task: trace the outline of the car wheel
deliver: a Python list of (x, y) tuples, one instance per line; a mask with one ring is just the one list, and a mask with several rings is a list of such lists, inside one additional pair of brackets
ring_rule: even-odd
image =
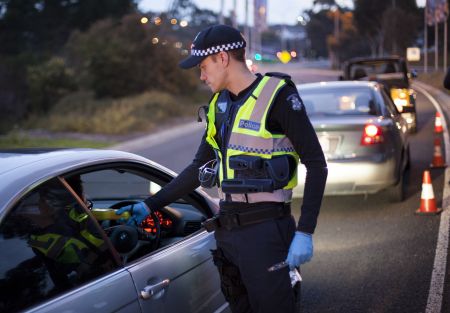
[(398, 183), (390, 187), (386, 190), (389, 198), (391, 202), (400, 202), (404, 200), (405, 199), (406, 191), (406, 185), (408, 178), (409, 174), (409, 170), (406, 166), (400, 177)]
[(402, 174), (399, 180), (396, 184), (392, 186), (387, 189), (388, 197), (391, 201), (392, 202), (400, 202), (404, 200), (404, 175)]

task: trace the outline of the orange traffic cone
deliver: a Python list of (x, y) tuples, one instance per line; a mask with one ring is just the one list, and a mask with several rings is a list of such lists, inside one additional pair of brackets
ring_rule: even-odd
[(438, 214), (442, 212), (442, 208), (437, 208), (434, 196), (433, 187), (431, 182), (431, 178), (429, 170), (425, 170), (423, 174), (423, 179), (421, 197), (421, 204), (419, 209), (414, 213), (421, 215), (433, 215)]
[(434, 153), (432, 162), (430, 165), (431, 168), (439, 168), (446, 167), (446, 165), (443, 158), (441, 146), (441, 142), (439, 138), (435, 138), (434, 143)]
[(437, 133), (441, 133), (443, 132), (442, 119), (441, 114), (438, 112), (436, 112), (435, 119), (435, 125), (434, 132)]

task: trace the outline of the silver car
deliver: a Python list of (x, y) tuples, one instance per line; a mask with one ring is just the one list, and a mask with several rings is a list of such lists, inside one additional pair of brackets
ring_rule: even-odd
[[(309, 117), (315, 129), (327, 160), (329, 172), (325, 191), (325, 195), (371, 194), (385, 189), (393, 201), (402, 201), (404, 197), (405, 176), (409, 167), (410, 159), (407, 122), (398, 111), (381, 84), (374, 82), (345, 81), (341, 82), (326, 82), (298, 85), (298, 89)], [(305, 171), (304, 167), (299, 165), (299, 185), (294, 191), (295, 195), (302, 196)]]
[(219, 206), (200, 189), (153, 213), (141, 224), (132, 223), (129, 214), (116, 215), (117, 209), (137, 202), (156, 192), (173, 178), (174, 173), (142, 157), (133, 154), (117, 151), (82, 149), (64, 149), (55, 151), (38, 150), (2, 151), (0, 157), (0, 312), (7, 312), (140, 312), (228, 312), (229, 308), (221, 293), (218, 273), (212, 261), (210, 250), (215, 248), (215, 241), (212, 233), (207, 233), (201, 225), (202, 221), (216, 213)]

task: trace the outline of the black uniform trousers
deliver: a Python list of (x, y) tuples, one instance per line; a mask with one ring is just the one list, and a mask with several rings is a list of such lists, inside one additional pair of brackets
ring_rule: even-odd
[(216, 229), (215, 234), (218, 249), (222, 251), (226, 259), (237, 267), (240, 278), (246, 290), (229, 302), (232, 313), (295, 313), (295, 298), (289, 275), (289, 266), (269, 273), (268, 268), (277, 263), (284, 261), (287, 256), (290, 244), (296, 230), (294, 218), (290, 215), (280, 218), (267, 220), (260, 223), (238, 227), (230, 230), (223, 228)]

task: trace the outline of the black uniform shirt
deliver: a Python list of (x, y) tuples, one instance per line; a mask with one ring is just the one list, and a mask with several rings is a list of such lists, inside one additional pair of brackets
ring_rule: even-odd
[[(323, 195), (327, 174), (326, 162), (320, 145), (313, 127), (310, 122), (296, 88), (290, 79), (287, 79), (288, 83), (281, 88), (273, 103), (268, 115), (267, 128), (272, 133), (283, 133), (289, 138), (300, 158), (301, 163), (305, 165), (307, 171), (301, 215), (297, 229), (307, 233), (313, 233), (315, 229)], [(198, 168), (215, 157), (214, 151), (206, 141), (206, 131), (193, 161), (173, 180), (155, 195), (145, 200), (148, 206), (155, 209), (165, 206), (189, 193), (200, 185), (198, 178)], [(256, 87), (263, 75), (258, 74), (256, 79), (252, 84), (237, 95), (229, 94), (234, 102), (247, 95), (248, 91)]]

